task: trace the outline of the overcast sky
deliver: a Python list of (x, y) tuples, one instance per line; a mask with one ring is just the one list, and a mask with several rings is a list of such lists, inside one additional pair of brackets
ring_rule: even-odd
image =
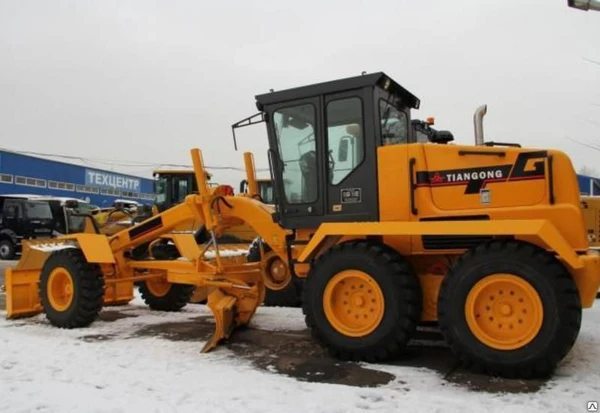
[[(473, 143), (473, 111), (481, 104), (489, 104), (484, 126), (486, 140), (520, 142), (525, 146), (555, 148), (568, 152), (577, 168), (587, 165), (600, 171), (600, 152), (573, 143), (569, 138), (600, 146), (600, 66), (584, 59), (600, 62), (600, 12), (586, 12), (568, 8), (566, 0), (464, 0), (292, 1), (277, 0), (210, 2), (194, 1), (34, 1), (0, 0), (0, 148), (54, 153), (129, 162), (190, 164), (189, 148), (201, 147), (206, 164), (243, 167), (242, 150), (254, 150), (258, 167), (266, 166), (266, 136), (263, 124), (239, 132), (240, 151), (234, 152), (230, 124), (255, 113), (255, 94), (382, 70), (421, 99), (421, 107), (412, 117), (436, 116), (436, 127), (453, 131), (457, 143)], [(241, 172), (215, 172), (215, 181), (233, 184), (242, 178)], [(114, 166), (115, 170), (150, 176), (151, 165), (133, 167)]]

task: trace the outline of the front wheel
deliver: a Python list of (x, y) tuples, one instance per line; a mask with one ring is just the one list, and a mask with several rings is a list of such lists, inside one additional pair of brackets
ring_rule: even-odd
[(16, 254), (16, 249), (14, 243), (10, 240), (6, 240), (6, 239), (0, 241), (0, 259), (5, 260), (13, 260)]
[(88, 263), (82, 251), (78, 249), (66, 249), (51, 253), (43, 266), (40, 278), (39, 293), (41, 303), (47, 318), (53, 325), (63, 328), (75, 328), (88, 326), (96, 319), (103, 305), (104, 287), (104, 281), (102, 272), (98, 264)]
[(438, 300), (438, 315), (440, 328), (454, 353), (458, 356), (465, 366), (494, 375), (509, 377), (548, 377), (572, 347), (580, 330), (581, 320), (581, 305), (577, 288), (566, 269), (552, 255), (537, 247), (524, 243), (512, 242), (494, 242), (482, 245), (462, 256), (443, 281)]
[(303, 298), (303, 310), (307, 325), (312, 331), (314, 337), (336, 357), (346, 360), (373, 362), (392, 358), (400, 355), (415, 332), (421, 315), (422, 297), (419, 282), (410, 265), (395, 251), (385, 246), (362, 241), (345, 243), (332, 248), (321, 256), (312, 267), (306, 282)]

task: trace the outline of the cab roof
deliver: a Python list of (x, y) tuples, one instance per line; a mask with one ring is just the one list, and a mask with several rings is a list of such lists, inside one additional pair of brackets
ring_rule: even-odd
[(370, 86), (374, 87), (378, 86), (385, 90), (390, 90), (403, 99), (408, 107), (418, 109), (420, 105), (420, 100), (414, 95), (406, 89), (397, 83), (383, 72), (375, 73), (341, 79), (299, 87), (268, 93), (257, 95), (255, 97), (258, 109), (263, 110), (264, 105), (266, 105), (316, 96), (360, 88)]
[[(153, 176), (160, 175), (193, 175), (195, 170), (191, 169), (165, 169), (163, 170), (154, 170), (153, 172)], [(212, 178), (212, 174), (205, 170), (205, 174), (206, 178), (210, 180)]]

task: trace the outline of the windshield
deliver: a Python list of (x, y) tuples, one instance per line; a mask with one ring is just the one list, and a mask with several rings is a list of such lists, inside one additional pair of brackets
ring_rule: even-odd
[(281, 163), (283, 171), (284, 194), (287, 202), (292, 204), (307, 203), (314, 203), (317, 199), (317, 165), (315, 135), (315, 108), (310, 103), (276, 110), (273, 117)]
[(380, 114), (381, 135), (383, 140), (383, 145), (407, 143), (408, 141), (408, 129), (406, 113), (400, 110), (385, 100), (381, 99), (379, 104)]
[(49, 204), (44, 202), (36, 202), (28, 201), (24, 203), (25, 216), (30, 219), (53, 219), (51, 209)]

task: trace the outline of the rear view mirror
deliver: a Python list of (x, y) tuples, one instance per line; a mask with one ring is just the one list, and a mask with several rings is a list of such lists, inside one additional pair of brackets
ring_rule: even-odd
[(347, 138), (342, 138), (340, 141), (338, 149), (338, 161), (340, 162), (344, 162), (347, 160), (348, 156), (349, 139)]

